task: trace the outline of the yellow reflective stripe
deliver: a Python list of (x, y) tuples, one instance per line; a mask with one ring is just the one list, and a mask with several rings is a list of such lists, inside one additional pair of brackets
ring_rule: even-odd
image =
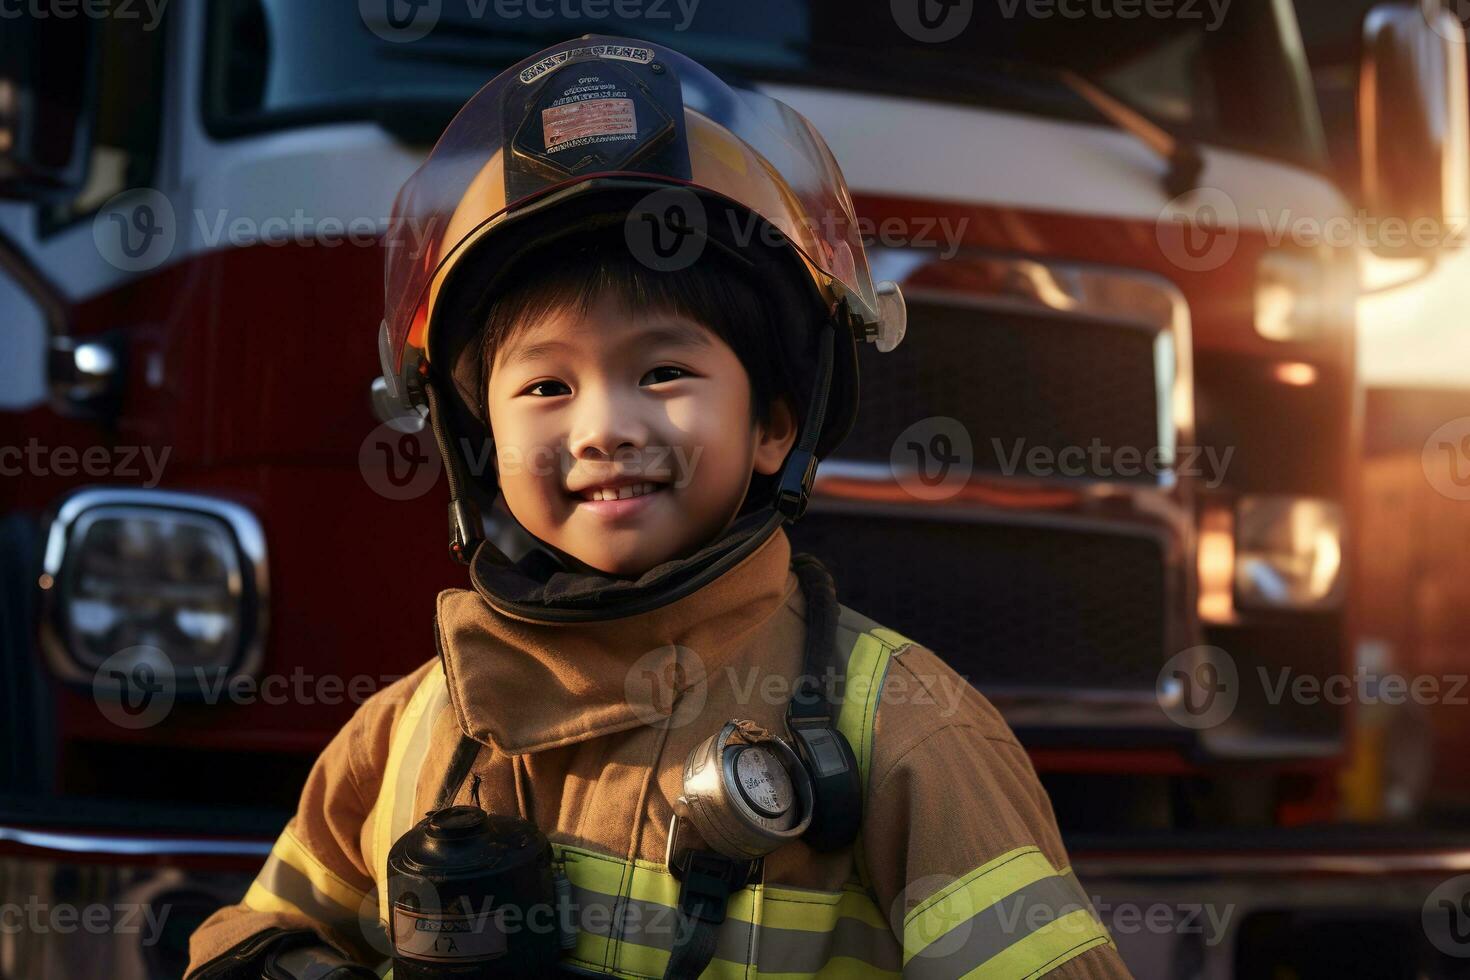
[(1086, 909), (1077, 909), (1036, 930), (964, 975), (967, 980), (1030, 980), (1039, 977), (1092, 948), (1112, 943), (1103, 925)]
[(858, 762), (864, 789), (867, 785), (871, 755), (874, 716), (892, 648), (872, 633), (864, 633), (857, 638), (848, 659), (842, 703), (837, 721), (838, 727), (851, 744)]
[(387, 764), (384, 769), (382, 785), (371, 815), (373, 823), (371, 866), (378, 870), (377, 890), (380, 919), (388, 907), (387, 860), (393, 843), (412, 826), (418, 777), (429, 748), (433, 722), (441, 709), (447, 705), (447, 686), (442, 667), (435, 666), (426, 676), (415, 691), (393, 732)]
[[(910, 642), (907, 638), (890, 629), (878, 627), (859, 634), (848, 656), (842, 702), (837, 719), (837, 727), (848, 740), (857, 759), (864, 800), (868, 790), (875, 718), (890, 659), (894, 651)], [(866, 888), (871, 881), (861, 834), (853, 845), (852, 851), (859, 878)]]
[(1027, 846), (1010, 851), (975, 869), (918, 904), (904, 918), (904, 965), (922, 950), (954, 929), (1013, 893), (1044, 878), (1058, 874), (1037, 847)]
[(252, 910), (303, 916), (354, 941), (360, 936), (375, 948), (384, 949), (385, 940), (373, 908), (377, 892), (363, 891), (348, 883), (322, 864), (288, 828), (278, 838), (269, 857), (248, 890), (243, 902)]
[(290, 830), (286, 828), (278, 838), (272, 849), (272, 858), (277, 858), (304, 876), (314, 888), (338, 904), (355, 912), (361, 905), (368, 893), (351, 885), (328, 868), (309, 851)]
[(772, 896), (768, 888), (762, 908), (762, 920), (756, 942), (756, 965), (761, 976), (898, 976), (902, 965), (902, 949), (869, 895), (859, 890), (846, 889), (837, 893), (811, 892), (800, 900)]
[[(749, 976), (755, 968), (763, 978), (898, 976), (902, 953), (882, 915), (865, 892), (851, 888), (836, 892), (752, 885), (732, 895), (709, 976)], [(628, 865), (623, 859), (553, 842), (557, 857), (563, 861), (582, 917), (573, 957), (587, 967), (636, 974), (660, 975), (666, 965), (677, 920), (678, 884), (661, 864), (639, 860)]]
[(294, 904), (270, 892), (257, 882), (253, 882), (249, 888), (243, 900), (245, 906), (255, 911), (277, 913), (286, 913), (298, 915), (308, 915), (304, 911)]
[[(768, 912), (766, 922), (787, 929), (821, 932), (829, 932), (839, 918), (854, 918), (876, 929), (889, 930), (889, 924), (865, 891), (849, 887), (836, 893), (766, 885), (764, 891)], [(774, 902), (778, 908), (769, 908)]]
[(1023, 846), (986, 863), (916, 906), (906, 917), (904, 929), (904, 975), (919, 980), (960, 977), (1011, 980), (1042, 975), (1064, 961), (1111, 940), (1084, 890), (1069, 869), (1058, 873), (1038, 848)]
[[(677, 907), (679, 884), (662, 864), (640, 860), (633, 861), (630, 882), (629, 867), (622, 859), (567, 845), (553, 843), (553, 849), (564, 862), (568, 878), (573, 885), (601, 894), (632, 899), (672, 908)], [(732, 894), (725, 915), (747, 923), (756, 922), (756, 885)]]
[(789, 973), (761, 971), (757, 975), (763, 980), (808, 980), (808, 978), (820, 978), (820, 980), (866, 980), (866, 978), (899, 978), (902, 974), (895, 971), (881, 970), (864, 961), (845, 957), (832, 957), (819, 973)]
[(348, 884), (327, 868), (287, 829), (282, 832), (247, 894), (251, 907), (268, 911), (281, 909), (297, 912), (325, 924), (347, 928), (356, 922), (367, 894)]
[(896, 651), (914, 643), (909, 638), (887, 627), (876, 627), (870, 632), (888, 644)]

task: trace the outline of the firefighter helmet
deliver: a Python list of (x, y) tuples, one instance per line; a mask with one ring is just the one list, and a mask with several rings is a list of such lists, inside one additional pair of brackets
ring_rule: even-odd
[[(857, 339), (891, 350), (903, 338), (903, 301), (895, 285), (872, 283), (847, 185), (825, 141), (803, 116), (774, 98), (731, 88), (695, 61), (653, 42), (587, 35), (541, 51), (502, 72), (467, 102), (396, 198), (386, 246), (385, 311), (378, 345), (389, 398), (403, 410), (430, 415), (452, 475), (459, 462), (453, 436), (489, 436), (476, 344), (486, 303), (518, 257), (566, 236), (618, 230), (640, 259), (652, 263), (690, 263), (706, 247), (717, 248), (749, 267), (781, 314), (782, 342), (792, 357), (805, 355), (815, 367), (798, 440), (777, 487), (776, 509), (788, 520), (799, 519), (814, 478), (816, 461), (829, 454), (851, 429), (858, 405)], [(475, 530), (461, 527), (456, 555), (467, 562)]]

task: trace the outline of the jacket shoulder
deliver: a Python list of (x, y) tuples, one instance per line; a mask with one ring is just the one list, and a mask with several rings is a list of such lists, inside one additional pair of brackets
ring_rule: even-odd
[(851, 651), (862, 638), (887, 653), (887, 661), (878, 691), (873, 724), (873, 763), (870, 773), (878, 781), (894, 763), (944, 729), (964, 729), (971, 737), (1005, 747), (1007, 751), (1021, 749), (1013, 732), (996, 707), (938, 654), (924, 644), (845, 606), (839, 607), (838, 648)]
[(345, 744), (350, 754), (354, 772), (379, 770), (386, 761), (395, 728), (422, 684), (432, 671), (440, 668), (438, 656), (420, 665), (373, 694), (361, 703), (339, 737)]

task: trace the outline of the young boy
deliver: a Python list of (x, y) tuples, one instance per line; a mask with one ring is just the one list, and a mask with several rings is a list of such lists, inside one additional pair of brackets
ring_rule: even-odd
[[(440, 655), (364, 704), (315, 764), (293, 818), (242, 903), (216, 912), (192, 937), (189, 977), (371, 977), (394, 952), (421, 968), (483, 966), (486, 976), (508, 976), (485, 946), (437, 960), (406, 949), (388, 884), (389, 851), (429, 812), (451, 803), (529, 821), (548, 837), (573, 899), (565, 972), (617, 976), (846, 976), (1127, 978), (1128, 974), (1069, 866), (1049, 804), (1025, 753), (995, 709), (929, 650), (837, 603), (830, 578), (809, 556), (793, 556), (783, 525), (802, 516), (818, 461), (848, 434), (857, 407), (856, 338), (890, 349), (903, 335), (901, 299), (870, 282), (847, 191), (823, 141), (800, 116), (776, 102), (733, 92), (693, 61), (649, 42), (587, 36), (549, 49), (501, 74), (464, 108), (396, 202), (393, 234), (416, 233), (390, 249), (382, 352), (390, 389), (430, 416), (451, 477), (451, 550), (470, 566), (471, 589), (441, 593), (436, 620)], [(535, 546), (516, 563), (481, 535), (474, 499), (495, 495)]]

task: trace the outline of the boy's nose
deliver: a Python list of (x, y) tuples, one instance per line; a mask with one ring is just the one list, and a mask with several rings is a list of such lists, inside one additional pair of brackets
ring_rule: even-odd
[(629, 399), (610, 393), (585, 390), (580, 397), (568, 441), (569, 454), (575, 459), (611, 459), (644, 449), (649, 441), (650, 427), (639, 408)]

